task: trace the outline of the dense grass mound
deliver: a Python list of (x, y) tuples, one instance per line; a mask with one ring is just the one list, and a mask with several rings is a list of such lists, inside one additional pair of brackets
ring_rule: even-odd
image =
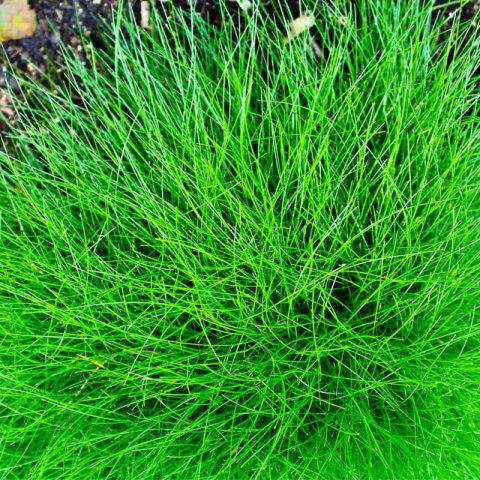
[(307, 33), (289, 42), (257, 9), (249, 12), (241, 34), (232, 20), (218, 31), (194, 16), (155, 22), (151, 36), (129, 24), (117, 29), (109, 51), (92, 53), (93, 69), (70, 60), (70, 82), (51, 93), (33, 86), (40, 107), (21, 110), (23, 121), (6, 152), (0, 155), (0, 314), (2, 365), (0, 387), (0, 477), (34, 479), (297, 479), (480, 478), (479, 412), (480, 354), (477, 302), (480, 273), (480, 106), (475, 71), (479, 66), (477, 44), (472, 40), (460, 49), (465, 29), (457, 24), (440, 39), (430, 8), (415, 2), (364, 2), (351, 12), (315, 11), (323, 57), (316, 57)]

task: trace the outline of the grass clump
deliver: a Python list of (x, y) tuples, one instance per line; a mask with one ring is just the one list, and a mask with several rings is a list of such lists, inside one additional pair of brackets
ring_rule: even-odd
[(53, 93), (32, 85), (38, 105), (19, 109), (22, 121), (0, 159), (0, 304), (2, 349), (0, 454), (2, 478), (163, 479), (477, 478), (479, 474), (479, 322), (476, 308), (479, 279), (479, 185), (480, 163), (477, 42), (472, 40), (459, 49), (466, 28), (456, 24), (439, 43), (440, 25), (432, 23), (432, 3), (364, 1), (351, 11), (317, 10), (315, 14), (324, 55), (316, 58), (307, 34), (288, 42), (256, 6), (248, 15), (242, 32), (228, 20), (222, 29), (213, 29), (195, 15), (154, 21), (151, 35), (126, 22), (120, 21), (105, 52), (92, 52), (92, 69), (70, 57), (69, 80)]

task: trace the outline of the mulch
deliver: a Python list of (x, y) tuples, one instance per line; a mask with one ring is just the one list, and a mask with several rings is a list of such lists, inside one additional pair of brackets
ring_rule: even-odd
[[(87, 61), (83, 47), (82, 36), (95, 46), (102, 48), (102, 23), (111, 21), (112, 13), (118, 6), (118, 0), (29, 0), (30, 5), (37, 13), (38, 26), (33, 36), (19, 40), (7, 41), (0, 45), (0, 134), (6, 132), (7, 124), (1, 118), (2, 114), (9, 123), (13, 123), (13, 109), (7, 104), (12, 101), (7, 91), (9, 86), (15, 94), (21, 89), (11, 72), (23, 73), (40, 82), (46, 82), (45, 73), (55, 76), (62, 75), (62, 59), (60, 46), (63, 44), (72, 47), (82, 61)], [(155, 5), (167, 15), (172, 15), (172, 9), (195, 10), (214, 25), (220, 26), (224, 20), (216, 0), (179, 0), (169, 1), (155, 0)], [(448, 15), (459, 10), (463, 21), (472, 18), (480, 7), (480, 0), (473, 0), (468, 2), (445, 0), (437, 0), (437, 5), (442, 8), (438, 10), (439, 14)], [(289, 11), (294, 19), (300, 14), (298, 0), (250, 0), (254, 1), (262, 1), (267, 12), (274, 17), (281, 12)], [(140, 0), (125, 0), (126, 8), (130, 8), (137, 20), (140, 21)], [(233, 14), (241, 15), (240, 0), (233, 0), (227, 3)], [(354, 2), (354, 0), (322, 0), (332, 3)]]

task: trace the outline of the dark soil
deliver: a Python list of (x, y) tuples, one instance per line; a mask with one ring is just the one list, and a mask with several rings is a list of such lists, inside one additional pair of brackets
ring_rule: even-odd
[[(9, 123), (14, 123), (12, 108), (8, 105), (11, 99), (8, 93), (8, 85), (17, 94), (20, 87), (10, 72), (14, 71), (26, 74), (31, 78), (41, 82), (46, 81), (43, 77), (45, 72), (58, 77), (62, 74), (60, 44), (70, 45), (82, 60), (86, 62), (82, 36), (95, 47), (102, 47), (101, 35), (103, 22), (109, 22), (112, 17), (112, 12), (117, 6), (118, 0), (28, 0), (37, 13), (38, 26), (34, 35), (21, 40), (7, 41), (0, 45), (0, 134), (5, 132), (6, 124), (2, 117), (1, 113)], [(215, 25), (221, 26), (223, 19), (217, 0), (177, 0), (166, 2), (155, 0), (154, 5), (167, 15), (173, 14), (172, 9), (194, 10)], [(463, 1), (437, 0), (439, 15), (448, 15), (459, 10), (463, 21), (472, 18), (480, 7), (480, 0)], [(251, 0), (252, 2), (261, 1), (269, 15), (275, 18), (279, 15), (289, 13), (294, 18), (300, 15), (298, 0)], [(126, 8), (130, 8), (137, 20), (140, 20), (140, 0), (126, 0)], [(232, 13), (242, 15), (238, 1), (232, 0), (229, 4)], [(332, 3), (354, 3), (354, 0), (322, 0)]]

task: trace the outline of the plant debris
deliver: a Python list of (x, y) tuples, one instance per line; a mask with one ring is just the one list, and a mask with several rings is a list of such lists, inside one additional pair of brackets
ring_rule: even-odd
[(33, 35), (37, 26), (36, 15), (35, 11), (29, 6), (27, 0), (5, 0), (0, 6), (0, 41), (3, 41), (15, 39), (21, 39)]
[(285, 38), (285, 42), (289, 42), (294, 38), (313, 27), (315, 23), (315, 18), (310, 13), (305, 13), (290, 23), (289, 27), (290, 31), (288, 36)]

